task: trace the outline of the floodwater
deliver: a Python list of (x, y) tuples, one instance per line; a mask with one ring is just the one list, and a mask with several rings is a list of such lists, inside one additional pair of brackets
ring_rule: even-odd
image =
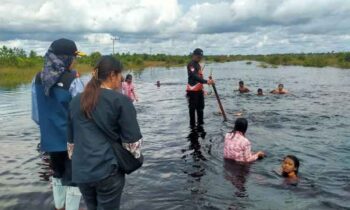
[[(127, 177), (127, 181), (122, 200), (122, 209), (158, 210), (195, 209), (350, 209), (350, 71), (330, 68), (280, 67), (276, 69), (261, 69), (255, 63), (248, 65), (242, 62), (211, 64), (206, 66), (206, 76), (212, 70), (225, 109), (229, 120), (225, 123), (219, 114), (216, 98), (212, 95), (206, 97), (205, 119), (204, 132), (191, 132), (187, 125), (189, 121), (185, 94), (186, 68), (152, 68), (133, 74), (140, 100), (135, 104), (144, 139), (144, 147), (145, 163), (142, 169)], [(49, 182), (40, 180), (43, 170), (42, 160), (36, 148), (39, 141), (38, 127), (30, 120), (30, 86), (26, 85), (14, 90), (0, 90), (0, 141), (1, 145), (0, 160), (0, 209), (52, 209), (52, 199)], [(252, 142), (253, 150), (263, 150), (268, 154), (265, 159), (250, 165), (242, 165), (223, 161), (223, 143), (225, 133), (232, 129), (236, 112), (242, 112), (249, 122), (247, 136)], [(281, 160), (286, 154), (293, 154), (300, 158), (300, 183), (296, 186), (287, 184), (275, 171), (279, 169)], [(283, 83), (292, 94), (286, 95), (269, 95), (267, 91), (276, 87), (278, 83)], [(243, 95), (234, 91), (239, 80), (243, 80), (253, 93)], [(254, 94), (259, 87), (268, 95), (259, 97)], [(159, 88), (154, 84), (158, 79), (163, 85)]]

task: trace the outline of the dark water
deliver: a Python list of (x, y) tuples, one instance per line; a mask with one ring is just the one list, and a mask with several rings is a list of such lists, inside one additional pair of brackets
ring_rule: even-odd
[[(206, 100), (204, 133), (191, 133), (189, 129), (185, 91), (186, 72), (184, 68), (162, 69), (149, 69), (135, 75), (136, 88), (141, 101), (136, 104), (139, 121), (145, 139), (144, 150), (146, 160), (143, 169), (127, 177), (127, 182), (122, 201), (122, 209), (139, 209), (144, 210), (171, 209), (350, 209), (350, 71), (326, 68), (281, 67), (277, 69), (263, 69), (240, 62), (237, 63), (213, 64), (207, 65), (207, 74), (211, 69), (217, 82), (217, 88), (230, 121), (223, 123), (218, 111), (217, 104), (214, 96), (208, 96)], [(0, 209), (52, 209), (52, 199), (49, 183), (40, 180), (39, 174), (42, 170), (38, 164), (42, 163), (36, 148), (39, 136), (37, 127), (30, 121), (30, 90), (28, 85), (15, 90), (7, 91), (0, 91), (0, 141), (1, 145), (0, 160)], [(232, 125), (235, 118), (234, 112), (243, 112), (243, 116), (248, 118), (250, 124), (247, 135), (252, 142), (254, 150), (265, 150), (268, 157), (249, 166), (243, 166), (223, 161), (223, 138), (226, 132), (232, 129)], [(300, 175), (301, 180), (298, 186), (285, 185), (284, 180), (274, 171), (280, 167), (281, 159), (287, 154), (294, 154), (301, 159)], [(232, 91), (241, 78), (255, 92), (260, 86), (266, 93), (280, 82), (293, 94), (282, 96), (269, 95), (259, 98), (253, 94), (241, 95)], [(157, 80), (167, 84), (158, 88), (154, 85)]]

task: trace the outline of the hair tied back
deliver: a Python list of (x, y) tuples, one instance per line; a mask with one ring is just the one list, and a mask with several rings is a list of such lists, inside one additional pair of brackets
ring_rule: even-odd
[(98, 68), (95, 68), (93, 72), (92, 73), (93, 78), (97, 80), (98, 80)]

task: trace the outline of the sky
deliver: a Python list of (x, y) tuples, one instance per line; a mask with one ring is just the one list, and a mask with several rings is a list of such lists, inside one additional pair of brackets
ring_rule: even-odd
[(109, 54), (113, 52), (112, 37), (119, 38), (115, 43), (115, 52), (145, 53), (188, 54), (194, 49), (198, 47), (203, 49), (205, 54), (259, 54), (346, 51), (350, 51), (350, 0), (56, 0), (46, 1), (42, 0), (7, 0), (0, 0), (0, 46), (17, 47), (27, 50), (33, 50), (43, 55), (53, 40), (60, 38), (68, 38), (73, 40), (77, 43), (79, 50), (89, 53), (98, 51), (104, 54)]

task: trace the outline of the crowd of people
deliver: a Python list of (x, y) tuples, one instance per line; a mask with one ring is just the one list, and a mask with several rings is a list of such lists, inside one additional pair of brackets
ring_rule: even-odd
[[(112, 56), (102, 56), (95, 66), (90, 82), (84, 85), (74, 67), (76, 57), (85, 55), (77, 47), (74, 41), (67, 39), (58, 39), (53, 42), (46, 53), (43, 70), (35, 75), (32, 85), (32, 118), (38, 125), (40, 129), (40, 150), (48, 154), (53, 173), (51, 178), (55, 210), (78, 210), (82, 196), (89, 210), (104, 210), (119, 209), (121, 197), (125, 182), (125, 175), (133, 172), (142, 166), (143, 158), (141, 150), (142, 144), (142, 136), (133, 102), (138, 101), (133, 81), (132, 75), (128, 74), (124, 79), (122, 73), (123, 67), (121, 63)], [(186, 88), (191, 129), (200, 129), (203, 125), (204, 97), (203, 84), (214, 85), (215, 81), (210, 78), (206, 81), (203, 77), (202, 67), (199, 63), (203, 56), (203, 49), (194, 49), (192, 56), (192, 61), (187, 65), (188, 83)], [(251, 151), (251, 142), (245, 137), (248, 127), (248, 121), (243, 118), (238, 118), (232, 131), (226, 134), (224, 148), (224, 158), (241, 163), (249, 163), (265, 157), (265, 153), (261, 151), (255, 153)], [(283, 159), (281, 174), (289, 179), (298, 180), (299, 161), (295, 156), (289, 155)], [(270, 92), (274, 94), (283, 94), (288, 93), (281, 83), (276, 90)], [(250, 90), (240, 80), (238, 92), (246, 93)], [(259, 88), (258, 95), (263, 95), (263, 91)], [(160, 88), (160, 81), (155, 84)]]
[[(279, 84), (277, 88), (269, 92), (272, 94), (287, 94), (288, 92), (284, 87), (284, 85), (283, 84)], [(238, 91), (241, 93), (248, 93), (251, 91), (245, 86), (244, 81), (239, 81)], [(259, 88), (258, 87), (257, 94), (259, 96), (264, 96), (263, 89)]]
[[(187, 93), (189, 107), (190, 127), (196, 129), (200, 129), (203, 124), (204, 94), (203, 84), (211, 85), (216, 83), (209, 76), (208, 80), (203, 79), (203, 70), (199, 64), (203, 56), (203, 51), (200, 49), (194, 49), (192, 56), (192, 60), (187, 67), (188, 76)], [(224, 158), (227, 159), (242, 163), (249, 163), (265, 157), (265, 153), (261, 151), (254, 153), (251, 150), (251, 142), (244, 136), (248, 128), (248, 121), (244, 118), (238, 118), (232, 131), (226, 134), (224, 148)], [(282, 159), (283, 161), (280, 174), (287, 178), (292, 182), (296, 182), (298, 178), (299, 161), (298, 158), (292, 155), (288, 155)], [(286, 94), (288, 93), (283, 84), (279, 84), (278, 87), (270, 92), (272, 94)], [(243, 94), (251, 91), (245, 86), (243, 81), (239, 81), (238, 91)], [(263, 91), (260, 87), (257, 92), (257, 95), (264, 96)], [(194, 110), (197, 110), (197, 125), (195, 122)], [(238, 114), (239, 117), (242, 114)]]

